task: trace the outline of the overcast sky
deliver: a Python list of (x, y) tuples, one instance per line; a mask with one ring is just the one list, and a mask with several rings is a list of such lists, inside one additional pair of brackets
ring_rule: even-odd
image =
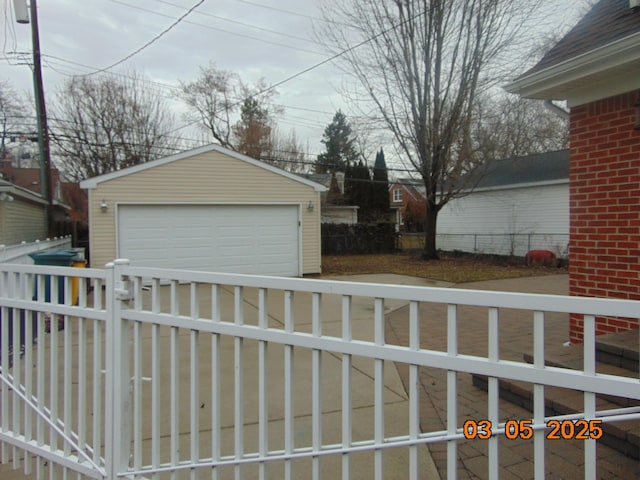
[[(313, 38), (313, 23), (319, 21), (318, 0), (207, 0), (169, 32), (114, 70), (135, 69), (144, 73), (149, 79), (167, 85), (163, 90), (170, 96), (179, 80), (188, 81), (196, 78), (198, 67), (213, 61), (220, 68), (237, 72), (245, 82), (252, 83), (263, 77), (269, 85), (279, 82), (324, 60), (328, 56)], [(68, 76), (107, 67), (125, 57), (155, 37), (198, 2), (194, 0), (37, 0), (46, 96), (52, 97), (56, 89)], [(339, 107), (349, 115), (349, 106), (343, 102), (338, 90), (344, 79), (339, 70), (329, 63), (278, 87), (277, 103), (284, 106), (284, 116), (278, 119), (279, 129), (287, 131), (293, 128), (312, 154), (322, 152), (322, 131)], [(30, 56), (14, 52), (31, 53), (30, 28), (15, 22), (12, 0), (3, 0), (3, 53), (0, 57), (0, 80), (9, 80), (19, 92), (31, 91), (33, 87), (31, 71), (20, 58), (30, 61)], [(548, 24), (541, 27), (541, 35), (567, 28), (574, 23), (586, 0), (555, 0), (546, 2), (549, 10)], [(181, 135), (194, 138), (192, 130), (181, 131)], [(177, 122), (183, 123), (178, 111)]]

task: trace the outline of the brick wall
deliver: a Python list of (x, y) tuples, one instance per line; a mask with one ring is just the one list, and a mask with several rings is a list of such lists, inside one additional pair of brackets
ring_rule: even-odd
[[(640, 130), (635, 130), (635, 104), (640, 98), (640, 90), (571, 108), (570, 126), (570, 294), (580, 296), (608, 297), (640, 300)], [(638, 328), (637, 320), (614, 318), (597, 318), (597, 334)], [(582, 342), (582, 318), (574, 314), (570, 320), (570, 342)]]

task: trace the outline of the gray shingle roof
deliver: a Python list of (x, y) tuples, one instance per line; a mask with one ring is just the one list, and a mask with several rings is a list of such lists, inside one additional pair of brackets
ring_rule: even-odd
[(497, 160), (491, 163), (476, 188), (486, 188), (561, 180), (569, 180), (569, 150), (561, 150), (509, 159)]
[(530, 74), (558, 64), (626, 37), (640, 31), (640, 9), (630, 9), (628, 0), (600, 0), (548, 53), (531, 69), (523, 75), (523, 77)]
[(297, 173), (297, 175), (301, 177), (322, 185), (328, 188), (330, 187), (332, 175), (328, 173)]

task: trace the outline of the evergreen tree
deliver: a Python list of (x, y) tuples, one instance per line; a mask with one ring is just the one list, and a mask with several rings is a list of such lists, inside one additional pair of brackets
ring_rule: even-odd
[(371, 179), (368, 167), (360, 160), (355, 166), (348, 166), (345, 173), (345, 194), (349, 205), (354, 205), (360, 207), (358, 213), (358, 220), (361, 224), (371, 221)]
[(236, 150), (244, 154), (257, 159), (269, 154), (271, 150), (272, 128), (272, 120), (268, 108), (252, 97), (248, 97), (244, 101), (241, 108), (241, 115), (240, 120), (233, 126), (233, 134)]
[(371, 205), (373, 217), (380, 220), (385, 219), (388, 214), (390, 206), (389, 199), (389, 194), (388, 173), (383, 150), (381, 149), (376, 155), (373, 173), (372, 196)]
[(344, 205), (344, 198), (337, 181), (335, 174), (332, 174), (329, 190), (328, 190), (326, 199), (326, 203), (332, 205)]
[(344, 171), (348, 165), (354, 164), (357, 157), (357, 152), (355, 146), (355, 136), (344, 114), (339, 109), (334, 116), (332, 121), (324, 130), (322, 142), (325, 146), (326, 152), (319, 155), (315, 167), (316, 173), (324, 173), (336, 171)]

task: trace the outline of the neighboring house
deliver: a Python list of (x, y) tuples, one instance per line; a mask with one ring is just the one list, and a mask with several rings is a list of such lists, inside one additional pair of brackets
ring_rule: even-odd
[(473, 190), (468, 194), (449, 201), (438, 214), (438, 247), (444, 250), (457, 250), (475, 252), (524, 256), (529, 249), (543, 248), (552, 251), (559, 256), (566, 250), (569, 230), (569, 150), (563, 150), (509, 159), (499, 160), (491, 163)]
[(345, 205), (332, 203), (328, 198), (329, 190), (331, 186), (332, 178), (332, 174), (336, 179), (340, 195), (344, 195), (344, 172), (336, 172), (334, 173), (325, 173), (297, 174), (302, 177), (324, 186), (327, 190), (321, 193), (321, 223), (337, 223), (358, 224), (358, 206)]
[[(41, 172), (39, 168), (21, 166), (26, 162), (23, 160), (6, 158), (0, 162), (0, 178), (26, 190), (34, 193), (41, 197), (42, 191)], [(62, 193), (62, 184), (58, 170), (54, 168), (51, 171), (51, 180), (53, 211), (53, 222), (66, 222), (69, 218), (70, 209)], [(33, 164), (33, 158), (29, 161)], [(46, 238), (46, 235), (40, 238)]]
[(394, 220), (397, 226), (397, 230), (404, 232), (408, 230), (408, 226), (406, 221), (407, 213), (407, 209), (415, 208), (426, 204), (426, 197), (424, 184), (418, 180), (404, 178), (400, 178), (393, 182), (390, 182), (389, 193), (390, 208), (395, 214)]
[(0, 179), (0, 245), (8, 246), (47, 238), (47, 231), (45, 211), (46, 202), (41, 196), (7, 181)]
[[(536, 66), (505, 87), (508, 91), (529, 98), (548, 100), (567, 100), (570, 112), (570, 294), (581, 296), (608, 297), (640, 300), (640, 153), (640, 8), (630, 8), (636, 2), (625, 0), (600, 0), (580, 21), (577, 25), (548, 52)], [(597, 334), (638, 328), (638, 320), (600, 317), (597, 321)], [(570, 323), (570, 341), (582, 341), (582, 317), (573, 314)]]
[(68, 214), (70, 221), (84, 227), (88, 226), (88, 201), (86, 191), (82, 190), (79, 184), (74, 182), (62, 182), (61, 187), (62, 196), (64, 203), (70, 207)]
[(93, 266), (102, 266), (116, 258), (128, 258), (133, 265), (154, 267), (255, 274), (296, 276), (321, 272), (320, 193), (326, 190), (323, 186), (249, 157), (216, 145), (210, 145), (86, 180), (80, 183), (89, 193), (89, 218), (91, 261)]

